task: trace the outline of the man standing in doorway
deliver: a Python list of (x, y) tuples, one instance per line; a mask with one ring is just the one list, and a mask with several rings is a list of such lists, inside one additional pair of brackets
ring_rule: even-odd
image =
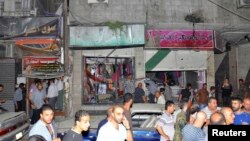
[(15, 110), (16, 112), (21, 111), (23, 106), (22, 105), (23, 95), (24, 83), (20, 83), (14, 94), (14, 100)]
[(124, 88), (124, 92), (125, 94), (128, 93), (134, 94), (135, 90), (135, 83), (133, 79), (132, 81), (132, 74), (127, 74), (127, 80), (125, 81)]
[(56, 84), (54, 83), (54, 79), (50, 79), (49, 83), (50, 82), (48, 89), (47, 97), (48, 99), (48, 104), (51, 105), (52, 108), (55, 109), (55, 105), (57, 101), (58, 95), (58, 90)]
[(56, 84), (58, 91), (58, 98), (56, 104), (56, 108), (59, 110), (63, 110), (64, 96), (64, 88), (63, 77), (58, 77), (60, 78), (57, 78)]
[(209, 94), (207, 90), (207, 85), (208, 84), (204, 83), (202, 88), (197, 92), (196, 96), (197, 100), (196, 99), (197, 103), (198, 101), (199, 107), (200, 110), (206, 107), (207, 106)]

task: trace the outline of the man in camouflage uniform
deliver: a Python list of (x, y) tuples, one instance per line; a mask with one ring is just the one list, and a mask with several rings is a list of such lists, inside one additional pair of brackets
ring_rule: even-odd
[(188, 107), (188, 103), (186, 102), (185, 101), (182, 105), (182, 109), (180, 113), (178, 114), (177, 115), (175, 123), (175, 130), (174, 139), (172, 140), (177, 141), (182, 141), (182, 130), (187, 123), (186, 112)]

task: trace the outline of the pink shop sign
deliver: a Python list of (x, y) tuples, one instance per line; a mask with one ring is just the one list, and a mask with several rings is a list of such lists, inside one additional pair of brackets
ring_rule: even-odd
[(146, 47), (149, 48), (166, 48), (193, 49), (199, 49), (212, 50), (214, 47), (214, 41), (213, 30), (194, 30), (196, 31), (190, 30), (147, 30), (146, 35)]

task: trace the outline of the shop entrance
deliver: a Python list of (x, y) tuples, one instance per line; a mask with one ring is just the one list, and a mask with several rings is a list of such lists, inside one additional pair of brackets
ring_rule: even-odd
[(121, 97), (124, 93), (124, 83), (126, 80), (126, 76), (130, 73), (134, 79), (134, 58), (124, 57), (90, 57), (84, 56), (83, 59), (83, 64), (82, 93), (82, 104), (99, 103), (108, 103), (121, 102)]
[(146, 72), (146, 76), (157, 83), (159, 87), (158, 89), (160, 90), (160, 88), (164, 87), (163, 84), (164, 82), (168, 82), (169, 87), (170, 86), (172, 90), (172, 94), (174, 102), (177, 102), (179, 95), (182, 89), (183, 89), (186, 87), (187, 83), (191, 83), (193, 90), (200, 89), (203, 83), (206, 83), (206, 72), (205, 70), (199, 71), (195, 71), (197, 70), (192, 71), (186, 70), (188, 71), (148, 71)]

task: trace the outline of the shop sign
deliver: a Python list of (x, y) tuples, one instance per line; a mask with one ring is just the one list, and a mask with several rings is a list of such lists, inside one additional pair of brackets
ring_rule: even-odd
[(1, 36), (0, 39), (4, 40), (5, 39), (11, 39), (21, 37), (42, 37), (40, 36), (46, 37), (50, 36), (51, 37), (57, 37), (61, 36), (61, 18), (57, 17), (42, 17), (22, 18), (14, 18), (4, 17), (0, 17), (0, 25), (4, 28), (0, 29), (0, 34), (4, 36)]
[(60, 59), (59, 57), (47, 56), (26, 56), (24, 57), (23, 58), (23, 67), (22, 65), (23, 70), (23, 74), (27, 76), (36, 75), (43, 75), (58, 74), (63, 72), (63, 67), (61, 63), (60, 64)]
[(86, 27), (74, 26), (70, 27), (70, 47), (77, 47), (75, 48), (84, 47), (98, 48), (109, 47), (123, 47), (140, 46), (144, 46), (145, 44), (145, 29), (144, 25), (125, 25), (120, 29), (113, 30), (108, 27), (109, 26), (104, 26)]
[(16, 47), (17, 46), (23, 50), (26, 51), (32, 55), (39, 55), (43, 54), (48, 55), (55, 55), (60, 54), (60, 44), (59, 39), (47, 38), (19, 38), (15, 40)]
[(146, 35), (146, 47), (151, 48), (169, 48), (188, 49), (214, 49), (213, 30), (166, 30), (147, 30)]

